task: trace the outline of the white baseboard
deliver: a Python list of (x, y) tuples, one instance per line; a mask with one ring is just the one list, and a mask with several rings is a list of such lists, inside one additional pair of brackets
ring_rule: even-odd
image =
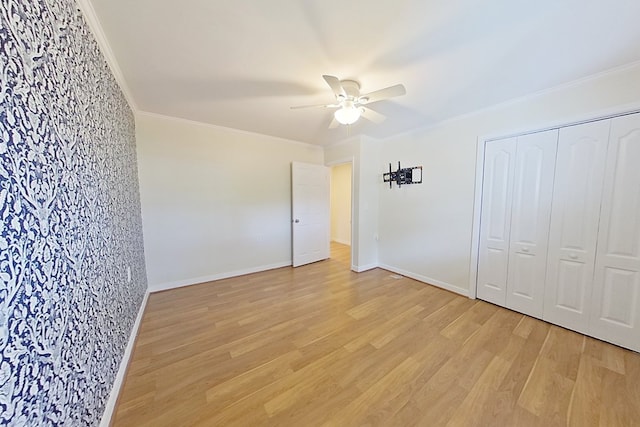
[(435, 286), (458, 294), (466, 297), (470, 297), (469, 289), (460, 288), (460, 287), (444, 282), (411, 272), (391, 266), (384, 264), (380, 264), (379, 267), (397, 274), (411, 278), (427, 284)]
[(143, 315), (145, 309), (148, 301), (149, 291), (147, 290), (145, 294), (130, 334), (128, 342), (126, 347), (115, 379), (100, 422), (100, 427), (107, 427), (110, 425), (121, 387), (122, 387), (129, 362), (132, 354), (136, 339)]
[(197, 284), (224, 279), (234, 277), (260, 272), (289, 266), (293, 265), (290, 260), (285, 262), (277, 263), (266, 265), (245, 269), (205, 276), (197, 277), (175, 281), (157, 284), (149, 284), (149, 292), (152, 293)]
[(378, 267), (378, 264), (376, 263), (371, 263), (373, 264), (368, 264), (360, 266), (354, 265), (351, 266), (351, 270), (360, 273), (358, 272), (362, 272), (373, 269)]

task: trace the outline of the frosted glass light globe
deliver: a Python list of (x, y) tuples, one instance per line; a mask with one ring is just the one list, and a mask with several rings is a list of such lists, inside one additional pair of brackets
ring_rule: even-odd
[(334, 116), (336, 120), (340, 123), (344, 125), (350, 125), (354, 123), (359, 119), (361, 115), (361, 111), (359, 107), (354, 106), (352, 102), (344, 103), (344, 106), (339, 109), (335, 111)]

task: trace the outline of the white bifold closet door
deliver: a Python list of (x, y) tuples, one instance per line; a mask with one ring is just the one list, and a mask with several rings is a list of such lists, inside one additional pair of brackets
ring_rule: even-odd
[(497, 141), (488, 142), (485, 149), (483, 181), (482, 206), (480, 229), (479, 258), (477, 284), (477, 297), (502, 306), (506, 304), (506, 290), (509, 255), (509, 242), (513, 185), (513, 179), (515, 167), (516, 137)]
[(538, 317), (542, 316), (548, 233), (557, 139), (557, 129), (487, 143), (485, 150), (479, 256), (477, 296), (484, 300)]
[(588, 323), (593, 282), (593, 277), (603, 181), (609, 134), (610, 120), (560, 128), (549, 239), (547, 274), (545, 287), (544, 320), (584, 333), (588, 333)]
[(608, 153), (596, 258), (590, 325), (591, 333), (599, 338), (640, 352), (640, 114), (616, 118), (611, 121), (611, 130)]
[(555, 164), (558, 135), (557, 129), (518, 137), (516, 148), (514, 184), (511, 217), (511, 224), (507, 281), (506, 306), (517, 311), (539, 318), (543, 315), (544, 288), (547, 260), (547, 251)]

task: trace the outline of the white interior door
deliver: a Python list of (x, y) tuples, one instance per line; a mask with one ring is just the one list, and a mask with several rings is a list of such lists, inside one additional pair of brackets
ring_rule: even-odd
[(292, 162), (292, 241), (293, 267), (298, 266), (329, 258), (330, 222), (330, 168), (320, 165)]
[(479, 260), (477, 286), (477, 294), (478, 298), (503, 306), (506, 302), (506, 291), (509, 251), (509, 239), (516, 146), (516, 138), (510, 138), (486, 143), (484, 165), (481, 220), (480, 227)]
[(606, 120), (576, 126), (566, 127), (560, 130), (553, 197), (549, 241), (547, 273), (543, 319), (562, 326), (584, 333), (588, 333), (590, 301), (592, 290), (594, 265), (606, 155), (609, 136), (610, 121)]
[(506, 301), (506, 307), (541, 319), (543, 313), (544, 289), (548, 240), (558, 134), (557, 129), (518, 137), (517, 141), (509, 250), (509, 258)]
[(640, 351), (640, 114), (614, 118), (611, 122), (611, 134), (608, 153), (595, 270), (590, 328), (593, 335), (607, 341)]

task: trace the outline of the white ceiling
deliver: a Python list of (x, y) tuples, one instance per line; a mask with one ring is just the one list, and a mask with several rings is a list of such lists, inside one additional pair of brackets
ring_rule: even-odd
[(404, 83), (408, 95), (368, 105), (389, 118), (381, 125), (362, 120), (351, 127), (350, 134), (381, 138), (437, 122), (640, 60), (640, 0), (191, 0), (90, 0), (135, 103), (140, 110), (295, 140), (323, 145), (348, 138), (347, 127), (328, 130), (332, 109), (290, 110), (290, 106), (334, 102), (333, 94), (322, 78), (323, 73), (359, 81), (363, 93), (399, 83)]

